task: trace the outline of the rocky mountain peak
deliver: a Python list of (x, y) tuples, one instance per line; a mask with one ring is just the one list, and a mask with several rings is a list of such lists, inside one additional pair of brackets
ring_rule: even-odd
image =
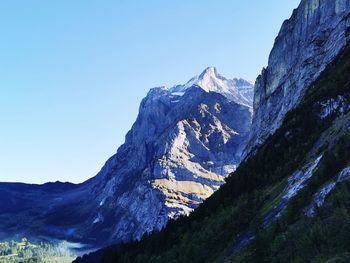
[[(29, 234), (25, 236), (38, 235), (77, 241), (86, 240), (94, 244), (118, 243), (138, 239), (145, 233), (162, 229), (169, 219), (188, 214), (222, 185), (227, 175), (236, 169), (249, 136), (252, 117), (252, 100), (246, 97), (246, 93), (253, 93), (253, 87), (240, 80), (228, 80), (220, 76), (212, 66), (185, 84), (170, 88), (160, 87), (151, 89), (140, 105), (139, 113), (135, 122), (125, 138), (125, 142), (105, 164), (96, 176), (82, 184), (64, 188), (59, 193), (49, 193), (45, 199), (35, 195), (28, 211), (33, 211), (28, 219), (20, 222), (15, 231), (27, 230)], [(21, 225), (22, 222), (32, 222), (35, 227), (42, 223), (43, 217), (47, 220), (45, 229), (32, 229), (26, 225)], [(9, 206), (2, 207), (0, 202), (0, 213)], [(21, 196), (15, 188), (15, 196)], [(12, 220), (3, 224), (11, 224)], [(44, 217), (41, 213), (47, 213)]]
[(209, 92), (218, 93), (224, 96), (230, 100), (240, 104), (248, 106), (252, 106), (253, 98), (253, 89), (254, 83), (243, 79), (227, 79), (218, 73), (217, 69), (214, 67), (207, 67), (201, 74), (190, 79), (186, 84), (182, 85), (177, 85), (168, 89), (167, 89), (172, 95), (176, 95), (181, 96), (187, 91), (191, 88), (199, 88), (209, 93)]
[[(226, 176), (236, 168), (249, 135), (252, 116), (251, 106), (252, 100), (245, 96), (245, 92), (253, 92), (253, 86), (244, 81), (229, 80), (219, 75), (214, 67), (210, 67), (183, 85), (179, 85), (169, 88), (161, 87), (152, 89), (141, 103), (139, 115), (132, 128), (127, 134), (125, 144), (121, 146), (116, 155), (110, 158), (97, 176), (98, 180), (91, 185), (94, 190), (94, 197), (98, 206), (99, 218), (106, 218), (106, 207), (113, 207), (113, 222), (98, 222), (93, 225), (102, 231), (113, 226), (113, 232), (107, 238), (119, 241), (123, 241), (140, 238), (143, 233), (161, 229), (169, 218), (173, 218), (190, 212), (222, 185)], [(94, 214), (89, 220), (95, 220)]]
[(216, 79), (221, 77), (222, 78), (217, 72), (217, 69), (215, 67), (211, 66), (209, 67), (208, 67), (198, 76), (198, 80), (204, 81), (207, 80), (212, 79)]

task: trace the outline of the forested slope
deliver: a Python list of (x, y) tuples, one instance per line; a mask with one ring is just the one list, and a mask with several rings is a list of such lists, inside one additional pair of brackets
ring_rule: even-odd
[(167, 227), (160, 232), (145, 236), (138, 242), (129, 243), (121, 246), (108, 248), (76, 260), (76, 262), (232, 262), (325, 262), (348, 262), (350, 258), (349, 250), (350, 244), (350, 182), (346, 179), (349, 177), (350, 149), (350, 46), (348, 45), (308, 89), (300, 104), (288, 113), (282, 125), (258, 150), (255, 155), (241, 164), (237, 171), (228, 177), (225, 184), (188, 217), (184, 217), (168, 223)]

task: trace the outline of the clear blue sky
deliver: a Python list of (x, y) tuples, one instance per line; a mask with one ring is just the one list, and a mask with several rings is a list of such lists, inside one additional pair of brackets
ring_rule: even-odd
[(95, 175), (106, 161), (124, 141), (124, 136), (136, 118), (140, 101), (151, 87), (183, 83), (193, 76), (199, 74), (205, 67), (213, 65), (226, 77), (242, 77), (248, 79), (255, 79), (263, 66), (267, 65), (267, 58), (281, 24), (298, 4), (300, 0), (226, 0), (158, 1), (115, 0), (111, 1), (65, 0), (56, 1), (36, 0), (11, 0), (0, 2), (0, 181), (18, 181), (36, 183), (59, 180), (64, 181), (81, 182)]

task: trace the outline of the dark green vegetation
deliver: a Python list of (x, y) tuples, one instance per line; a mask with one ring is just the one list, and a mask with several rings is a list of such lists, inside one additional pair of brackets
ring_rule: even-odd
[(63, 242), (55, 245), (47, 243), (33, 244), (29, 242), (26, 238), (22, 238), (21, 242), (17, 242), (13, 241), (0, 243), (0, 262), (5, 263), (29, 262), (28, 263), (34, 262), (55, 262), (59, 263), (70, 262), (72, 261), (74, 254), (70, 253), (66, 242)]
[[(350, 46), (348, 46), (309, 89), (299, 106), (287, 115), (281, 128), (258, 149), (255, 155), (244, 162), (235, 173), (230, 176), (225, 184), (188, 217), (169, 222), (166, 228), (160, 232), (144, 236), (141, 241), (105, 249), (82, 259), (78, 259), (77, 262), (93, 262), (98, 259), (107, 262), (256, 262), (350, 262), (350, 182), (343, 182), (328, 196), (323, 207), (318, 210), (315, 217), (309, 218), (303, 214), (303, 209), (310, 204), (313, 196), (324, 184), (336, 176), (336, 174), (350, 162), (350, 113), (341, 114), (336, 111), (324, 119), (320, 117), (321, 103), (342, 96), (348, 105), (350, 101)], [(271, 221), (266, 228), (262, 227), (263, 220), (281, 200), (281, 194), (287, 183), (287, 178), (303, 166), (321, 154), (323, 154), (320, 164), (304, 189), (291, 199), (281, 217), (275, 221)], [(243, 236), (248, 237), (250, 232), (255, 238), (241, 248), (237, 242)]]
[(350, 182), (346, 181), (338, 185), (326, 201), (322, 208), (318, 210), (315, 216), (311, 218), (304, 216), (301, 211), (311, 202), (314, 193), (318, 190), (320, 186), (334, 177), (350, 160), (350, 132), (339, 139), (336, 145), (326, 152), (319, 167), (306, 187), (294, 198), (290, 202), (281, 218), (274, 222), (266, 229), (258, 229), (254, 240), (247, 246), (230, 258), (230, 262), (350, 262), (350, 256), (350, 210)]

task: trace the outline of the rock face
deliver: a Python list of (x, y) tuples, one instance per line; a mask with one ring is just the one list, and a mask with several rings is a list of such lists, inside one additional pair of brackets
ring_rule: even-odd
[(141, 103), (137, 119), (126, 137), (125, 142), (109, 160), (95, 177), (79, 185), (75, 185), (56, 193), (48, 191), (39, 196), (40, 187), (33, 186), (25, 195), (30, 202), (24, 207), (22, 202), (15, 202), (22, 194), (16, 191), (16, 186), (11, 193), (0, 187), (13, 203), (12, 210), (0, 202), (0, 212), (9, 212), (0, 223), (0, 229), (11, 229), (13, 233), (22, 233), (26, 236), (45, 235), (52, 237), (103, 245), (140, 238), (144, 233), (161, 229), (170, 218), (188, 214), (223, 184), (226, 175), (234, 170), (240, 161), (242, 153), (249, 136), (252, 118), (252, 99), (253, 85), (241, 79), (228, 80), (220, 75), (211, 67), (184, 85), (180, 85), (170, 88), (161, 87), (151, 89)]
[(259, 145), (280, 126), (286, 113), (291, 109), (297, 105), (307, 88), (320, 74), (325, 68), (336, 56), (349, 40), (350, 34), (350, 0), (302, 0), (299, 6), (293, 13), (290, 19), (284, 22), (277, 37), (273, 48), (269, 57), (268, 67), (262, 71), (255, 84), (254, 111), (252, 131), (247, 148), (245, 152), (249, 153), (255, 146)]
[(99, 204), (94, 218), (90, 218), (91, 224), (95, 223), (94, 232), (98, 229), (102, 232), (108, 230), (112, 235), (108, 237), (112, 240), (123, 241), (140, 238), (143, 233), (161, 229), (170, 218), (189, 213), (223, 184), (225, 176), (234, 170), (239, 162), (250, 132), (252, 113), (251, 101), (249, 95), (253, 88), (249, 82), (242, 80), (228, 80), (219, 75), (214, 68), (208, 68), (200, 75), (192, 79), (185, 85), (179, 85), (168, 89), (163, 87), (151, 89), (146, 98), (142, 101), (137, 119), (132, 128), (126, 136), (125, 144), (121, 146), (116, 155), (109, 159), (98, 175), (91, 182), (96, 204)]

